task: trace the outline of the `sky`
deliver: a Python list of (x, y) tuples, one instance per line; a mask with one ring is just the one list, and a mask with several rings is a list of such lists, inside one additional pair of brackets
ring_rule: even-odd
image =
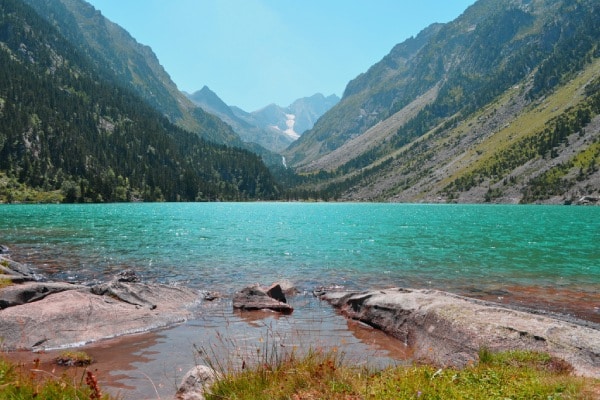
[(180, 90), (192, 93), (206, 85), (226, 103), (251, 112), (273, 103), (286, 107), (297, 99), (318, 93), (341, 96), (348, 82), (380, 60), (397, 44), (418, 33), (433, 22), (449, 22), (458, 16), (476, 0), (87, 0), (106, 17), (126, 29), (138, 42), (151, 47), (162, 65)]

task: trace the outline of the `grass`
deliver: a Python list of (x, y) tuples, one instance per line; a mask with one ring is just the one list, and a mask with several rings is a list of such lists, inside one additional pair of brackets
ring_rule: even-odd
[[(218, 371), (220, 378), (204, 395), (207, 400), (233, 399), (240, 400), (304, 400), (327, 399), (337, 400), (438, 399), (526, 399), (561, 400), (574, 399), (583, 400), (600, 398), (600, 380), (574, 377), (572, 366), (564, 361), (544, 353), (529, 351), (492, 352), (485, 348), (480, 350), (478, 362), (461, 369), (415, 364), (411, 366), (391, 367), (381, 370), (373, 370), (366, 367), (356, 367), (334, 348), (328, 351), (310, 350), (301, 356), (295, 351), (282, 351), (275, 342), (266, 343), (256, 351), (254, 360), (243, 361), (232, 359), (226, 362), (217, 361), (214, 353), (209, 356), (201, 350), (202, 360)], [(65, 400), (69, 399), (112, 400), (109, 395), (103, 394), (93, 373), (86, 369), (69, 369), (61, 375), (39, 369), (39, 360), (28, 366), (0, 360), (0, 400), (58, 399)], [(76, 352), (67, 356), (86, 358)]]
[(108, 395), (103, 394), (92, 371), (86, 370), (68, 370), (60, 375), (56, 375), (54, 370), (48, 371), (40, 369), (39, 360), (28, 366), (20, 364), (16, 364), (0, 359), (0, 400), (27, 400), (34, 399), (57, 400), (109, 400), (113, 398)]
[(480, 361), (463, 369), (434, 367), (430, 365), (414, 365), (410, 367), (392, 367), (379, 371), (353, 367), (351, 363), (345, 362), (338, 352), (309, 351), (306, 355), (299, 357), (294, 352), (269, 358), (276, 359), (276, 363), (263, 363), (264, 355), (251, 369), (246, 366), (234, 371), (219, 371), (222, 378), (213, 384), (206, 396), (206, 400), (231, 399), (243, 400), (280, 399), (303, 400), (316, 399), (343, 399), (347, 400), (366, 399), (502, 399), (596, 399), (600, 394), (600, 381), (571, 376), (572, 368), (568, 363), (543, 353), (520, 351), (494, 353), (482, 348), (479, 355)]
[[(585, 85), (595, 77), (597, 77), (600, 66), (600, 59), (597, 59), (583, 70), (577, 77), (558, 89), (552, 94), (546, 97), (543, 102), (531, 105), (529, 109), (522, 113), (506, 127), (501, 129), (490, 137), (478, 144), (468, 151), (467, 158), (472, 161), (464, 164), (462, 168), (457, 169), (452, 175), (444, 179), (440, 185), (443, 187), (459, 178), (482, 168), (488, 163), (492, 162), (495, 154), (516, 144), (524, 138), (536, 135), (546, 126), (547, 122), (564, 112), (567, 108), (575, 105), (586, 98), (584, 91)], [(513, 88), (500, 98), (498, 103), (481, 112), (457, 127), (455, 131), (467, 130), (466, 125), (476, 123), (477, 118), (492, 115), (494, 108), (511, 101), (511, 97), (515, 94), (517, 89)]]

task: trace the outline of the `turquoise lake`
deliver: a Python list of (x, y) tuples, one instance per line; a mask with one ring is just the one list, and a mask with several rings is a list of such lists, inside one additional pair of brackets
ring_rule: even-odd
[(307, 203), (157, 203), (153, 204), (67, 205), (0, 205), (0, 242), (12, 248), (14, 258), (26, 261), (55, 278), (78, 280), (105, 279), (123, 268), (132, 268), (148, 279), (166, 282), (181, 281), (202, 289), (207, 288), (229, 292), (249, 283), (266, 283), (283, 278), (290, 279), (301, 288), (310, 290), (316, 286), (335, 284), (355, 288), (382, 286), (414, 286), (463, 291), (493, 290), (512, 285), (520, 286), (559, 287), (595, 292), (600, 290), (600, 207), (481, 205), (431, 205)]
[[(223, 293), (225, 299), (205, 309), (196, 320), (163, 332), (141, 344), (111, 344), (109, 349), (90, 349), (103, 363), (128, 354), (122, 364), (105, 367), (115, 376), (108, 384), (127, 398), (141, 398), (155, 393), (145, 377), (150, 375), (156, 384), (193, 364), (192, 344), (201, 344), (225, 335), (254, 345), (266, 332), (310, 343), (345, 343), (348, 349), (373, 360), (393, 360), (394, 343), (380, 346), (386, 339), (351, 323), (309, 295), (317, 286), (340, 285), (354, 290), (396, 286), (439, 289), (517, 306), (553, 311), (600, 323), (600, 207), (488, 205), (439, 205), (339, 203), (138, 203), (134, 204), (80, 205), (0, 205), (0, 243), (10, 247), (13, 260), (24, 262), (49, 278), (85, 282), (109, 279), (117, 272), (130, 267), (147, 280), (180, 284)], [(267, 285), (280, 279), (290, 280), (304, 293), (291, 301), (296, 311), (289, 317), (250, 318), (233, 314), (228, 297), (237, 290), (256, 282)], [(161, 395), (173, 395), (172, 385), (165, 383)]]

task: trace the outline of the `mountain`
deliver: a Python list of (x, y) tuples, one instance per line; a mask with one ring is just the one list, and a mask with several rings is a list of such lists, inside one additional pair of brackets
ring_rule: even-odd
[(306, 131), (312, 128), (318, 119), (326, 112), (334, 106), (340, 101), (340, 98), (334, 94), (330, 95), (326, 97), (320, 93), (318, 93), (312, 96), (299, 99), (295, 101), (286, 108), (287, 113), (295, 116), (294, 131), (299, 133), (300, 136)]
[[(73, 45), (57, 27), (20, 0), (3, 0), (0, 4), (0, 201), (59, 201), (74, 202), (236, 200), (274, 199), (279, 197), (279, 189), (268, 170), (258, 156), (248, 151), (209, 142), (198, 135), (173, 124), (157, 107), (146, 102), (139, 93), (128, 85), (88, 54), (89, 48)], [(215, 117), (199, 120), (205, 129), (216, 132), (225, 124)]]
[(196, 107), (176, 86), (162, 66), (151, 48), (140, 44), (123, 28), (107, 19), (91, 5), (82, 0), (24, 0), (57, 29), (71, 44), (88, 57), (104, 77), (132, 90), (158, 111), (162, 113), (172, 122), (190, 131), (198, 133), (204, 138), (213, 142), (231, 145), (244, 146), (238, 136), (217, 118)]
[(246, 142), (256, 143), (273, 152), (279, 152), (287, 147), (305, 131), (311, 128), (319, 117), (336, 104), (340, 99), (334, 95), (326, 97), (321, 94), (316, 94), (310, 97), (295, 100), (289, 107), (282, 107), (272, 104), (253, 112), (247, 112), (237, 107), (227, 105), (211, 90), (206, 85), (202, 89), (192, 94), (185, 94), (193, 103), (210, 113), (219, 116), (223, 121), (232, 126), (235, 132)]
[(478, 0), (453, 22), (431, 25), (416, 36), (397, 45), (380, 61), (348, 83), (341, 101), (318, 120), (314, 127), (283, 151), (288, 163), (306, 177), (296, 182), (297, 193), (314, 192), (316, 196), (346, 200), (421, 202), (440, 202), (565, 203), (596, 200), (600, 194), (600, 4), (594, 0)]

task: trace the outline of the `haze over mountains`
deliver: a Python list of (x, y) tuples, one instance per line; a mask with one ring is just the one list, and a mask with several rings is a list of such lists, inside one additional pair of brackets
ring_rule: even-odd
[(226, 105), (218, 96), (205, 85), (202, 89), (192, 94), (186, 94), (189, 99), (204, 110), (217, 116), (230, 125), (243, 141), (256, 143), (272, 151), (278, 152), (283, 150), (296, 140), (307, 130), (312, 128), (319, 117), (341, 100), (335, 94), (326, 97), (319, 93), (312, 96), (299, 99), (287, 107), (282, 107), (275, 104), (268, 105), (258, 110), (250, 112), (245, 111), (238, 107)]
[[(57, 192), (57, 200), (75, 201), (237, 199), (334, 199), (355, 201), (553, 203), (594, 202), (600, 195), (600, 5), (594, 0), (479, 0), (452, 22), (428, 26), (420, 34), (395, 46), (382, 60), (349, 82), (342, 97), (315, 95), (282, 108), (273, 104), (251, 113), (225, 104), (207, 87), (187, 96), (179, 91), (150, 48), (139, 44), (127, 32), (82, 0), (4, 0), (0, 33), (3, 78), (0, 95), (0, 198), (9, 202), (15, 191)], [(290, 168), (282, 169), (282, 155)]]

